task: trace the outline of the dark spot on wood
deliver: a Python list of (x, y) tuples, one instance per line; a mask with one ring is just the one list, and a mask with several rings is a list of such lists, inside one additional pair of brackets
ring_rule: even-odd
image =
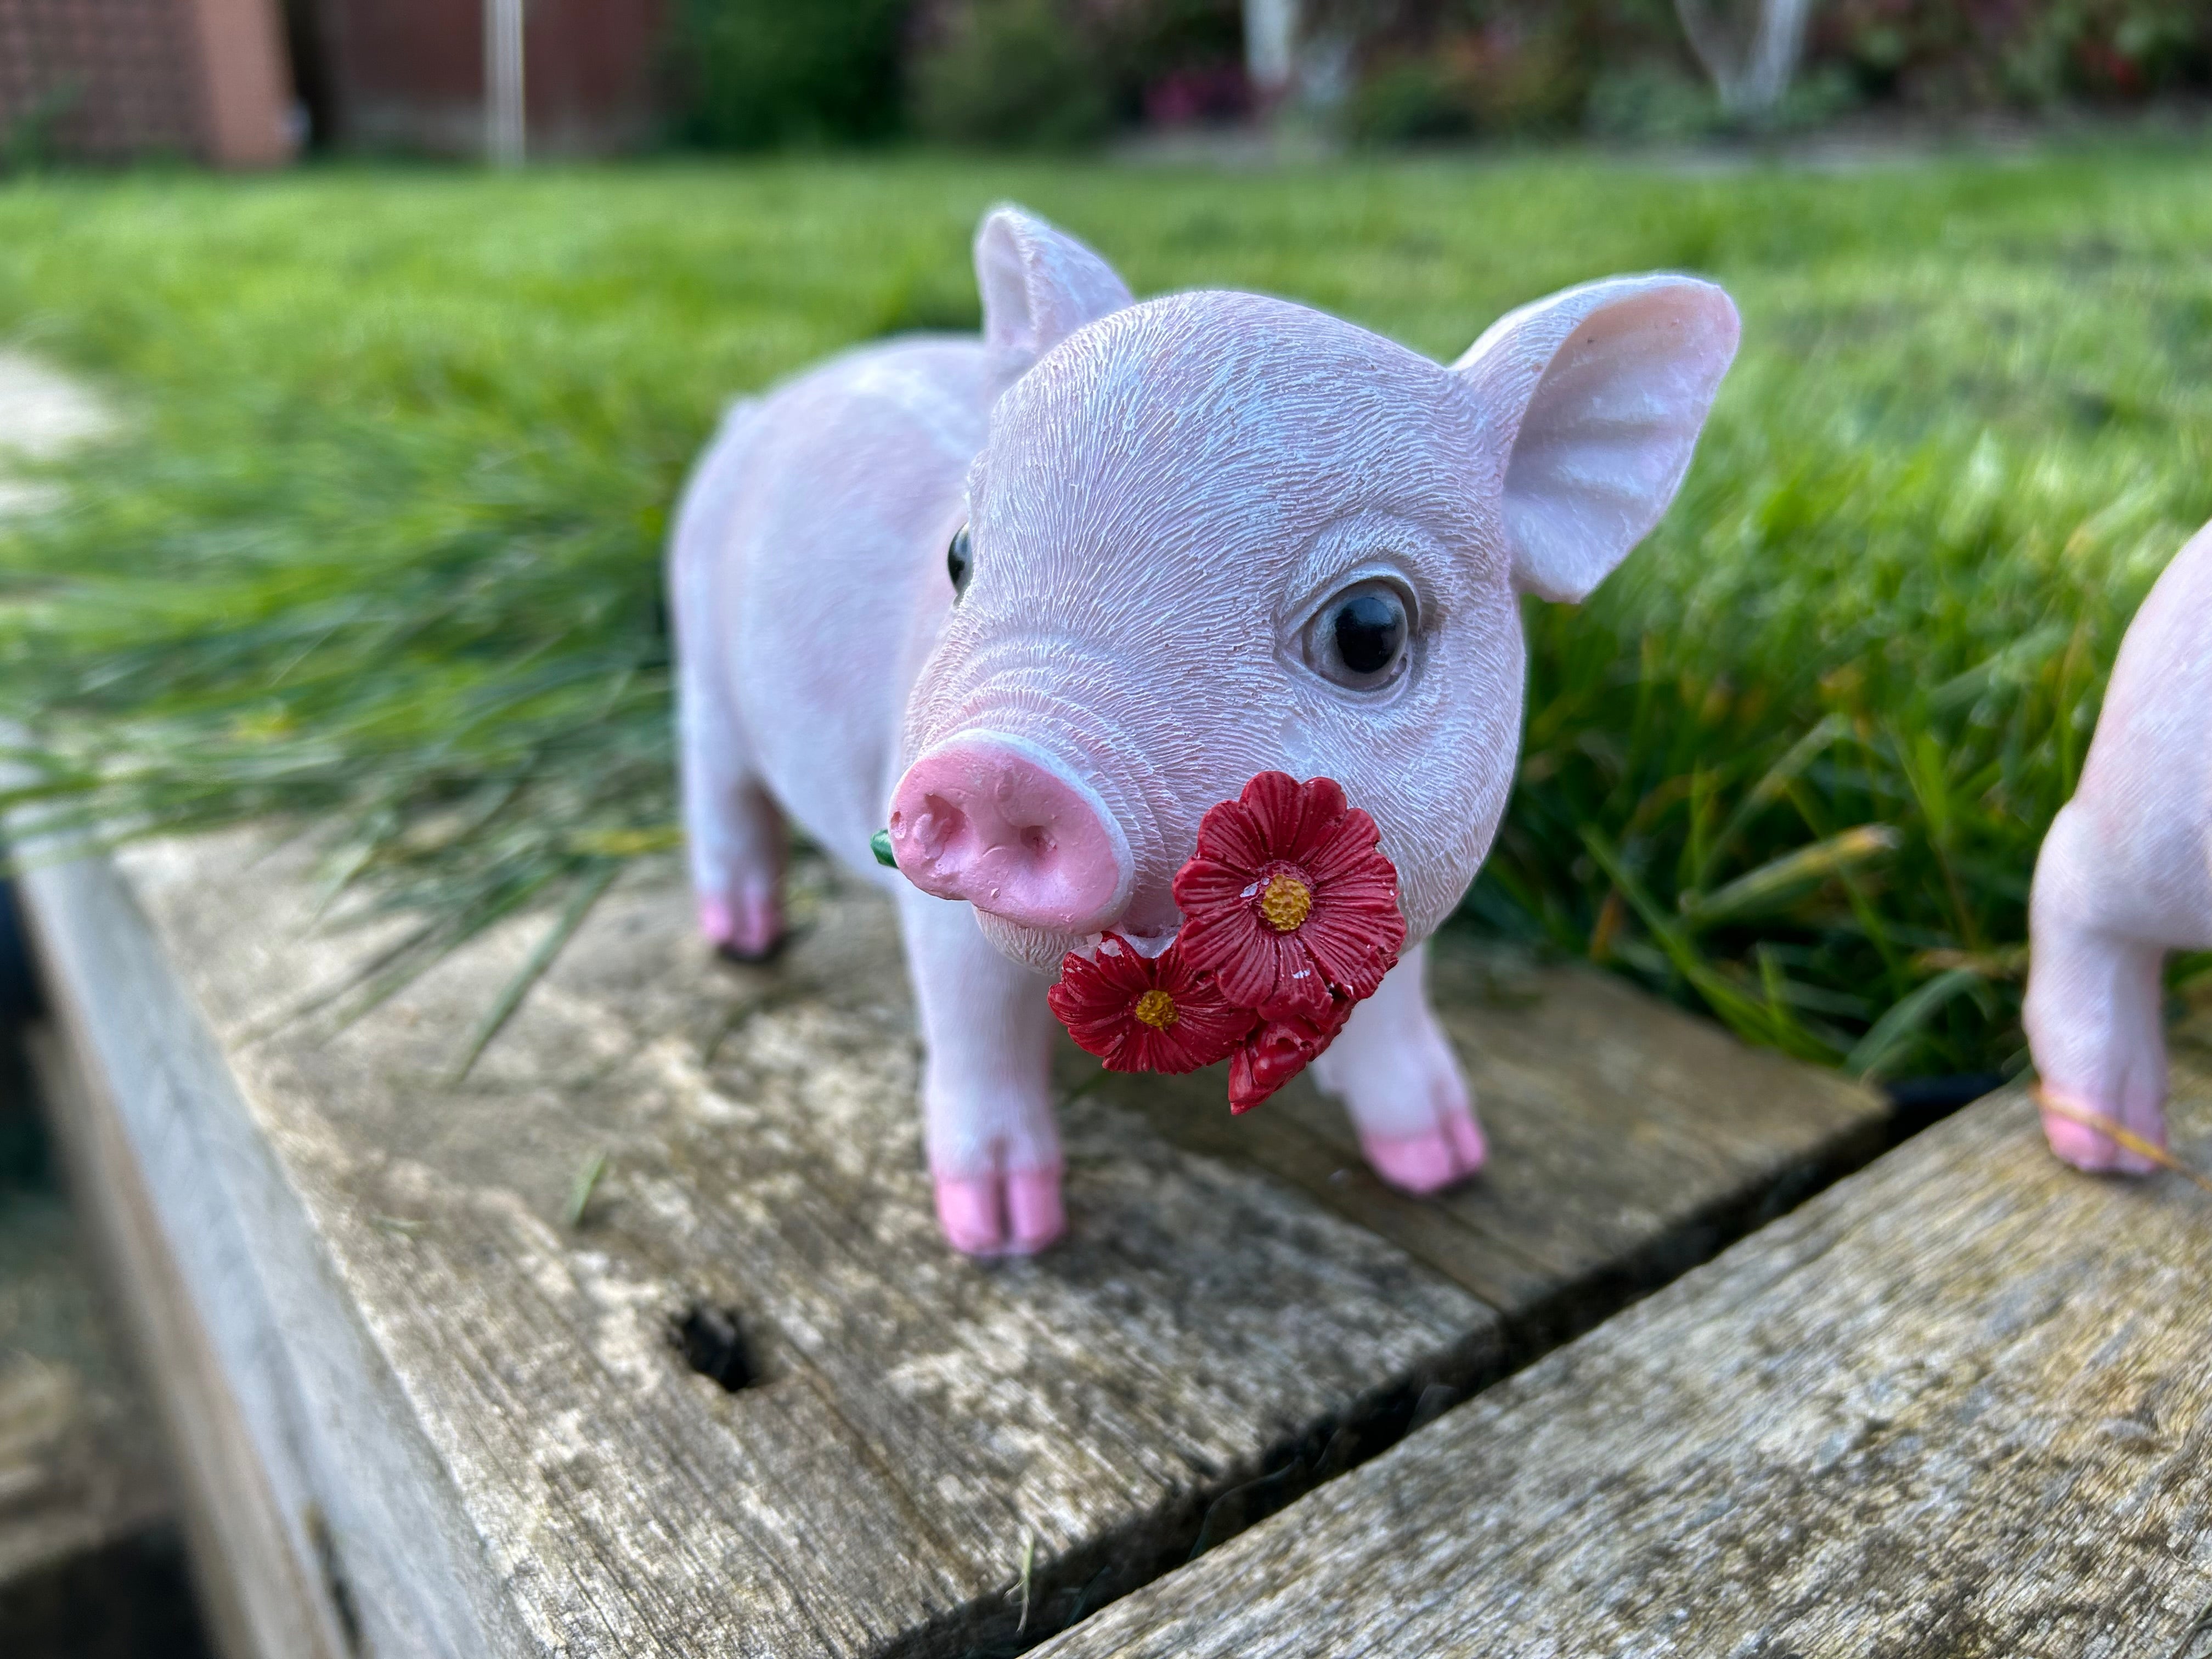
[(672, 1326), (672, 1340), (690, 1370), (710, 1379), (732, 1394), (750, 1387), (761, 1380), (760, 1370), (736, 1312), (696, 1303)]
[(302, 1519), (334, 1617), (349, 1655), (362, 1656), (365, 1650), (359, 1610), (340, 1560), (334, 1537), (325, 1512), (318, 1503), (307, 1505)]

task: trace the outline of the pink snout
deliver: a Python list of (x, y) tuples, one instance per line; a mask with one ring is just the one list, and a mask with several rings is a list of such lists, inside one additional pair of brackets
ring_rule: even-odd
[(898, 868), (915, 886), (940, 897), (962, 900), (1016, 924), (1061, 933), (1090, 933), (1114, 920), (1126, 904), (1133, 878), (1133, 864), (1125, 836), (1097, 794), (1042, 750), (1018, 739), (972, 732), (928, 751), (908, 770), (893, 795), (888, 830)]

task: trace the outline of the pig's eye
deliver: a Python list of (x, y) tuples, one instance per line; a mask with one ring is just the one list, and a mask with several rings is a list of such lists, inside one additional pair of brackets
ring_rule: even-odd
[(1308, 627), (1304, 647), (1308, 661), (1319, 673), (1340, 684), (1356, 690), (1375, 690), (1393, 683), (1404, 667), (1410, 630), (1408, 601), (1395, 584), (1382, 579), (1360, 583), (1328, 600)]
[(955, 534), (949, 546), (947, 556), (947, 569), (957, 599), (965, 594), (973, 562), (969, 528), (964, 524)]

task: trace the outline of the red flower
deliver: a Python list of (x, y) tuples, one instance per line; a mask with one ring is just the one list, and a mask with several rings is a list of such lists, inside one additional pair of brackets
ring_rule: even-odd
[(1064, 958), (1060, 979), (1047, 994), (1050, 1006), (1080, 1047), (1100, 1058), (1108, 1070), (1124, 1072), (1188, 1073), (1220, 1060), (1236, 1049), (1258, 1018), (1251, 1009), (1230, 1004), (1212, 978), (1190, 967), (1177, 942), (1156, 958), (1145, 958), (1120, 934), (1106, 933), (1093, 959), (1070, 951)]
[(1232, 1115), (1241, 1115), (1256, 1106), (1290, 1081), (1330, 1044), (1341, 1030), (1355, 1003), (1349, 998), (1335, 998), (1316, 1020), (1293, 1015), (1262, 1022), (1248, 1037), (1231, 1059), (1228, 1095)]
[(1194, 969), (1213, 973), (1226, 1000), (1275, 1019), (1295, 1016), (1316, 1027), (1329, 1017), (1333, 994), (1356, 1001), (1371, 994), (1398, 957), (1407, 928), (1398, 907), (1395, 868), (1378, 849), (1379, 831), (1367, 813), (1348, 806), (1340, 787), (1327, 777), (1300, 783), (1281, 772), (1255, 776), (1237, 801), (1214, 805), (1202, 819), (1195, 855), (1176, 873), (1172, 894), (1185, 919), (1176, 945)]

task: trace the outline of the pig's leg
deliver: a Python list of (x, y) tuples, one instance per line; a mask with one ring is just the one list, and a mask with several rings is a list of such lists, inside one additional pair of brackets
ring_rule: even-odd
[(1425, 984), (1425, 950), (1420, 945), (1407, 952), (1373, 996), (1355, 1009), (1340, 1036), (1312, 1065), (1317, 1083), (1346, 1103), (1370, 1163), (1387, 1181), (1412, 1193), (1434, 1192), (1476, 1172), (1485, 1161), (1486, 1147), (1459, 1066), (1427, 1002)]
[(902, 933), (919, 1006), (926, 1053), (922, 1087), (926, 1141), (940, 1224), (952, 1245), (970, 1255), (1029, 1254), (1045, 1248), (1063, 1231), (1060, 1148), (1051, 1103), (1049, 1066), (1054, 1023), (1041, 981), (987, 943), (969, 906), (908, 890), (900, 895)]
[(682, 806), (691, 875), (702, 933), (728, 956), (742, 961), (760, 961), (772, 953), (784, 933), (780, 890), (787, 839), (782, 816), (751, 769), (741, 733), (705, 671), (699, 653), (686, 651), (679, 676), (678, 694)]
[(676, 691), (682, 810), (690, 869), (702, 930), (724, 953), (738, 960), (758, 961), (772, 953), (784, 933), (780, 890), (787, 842), (783, 818), (757, 774), (730, 693), (728, 643), (717, 634), (717, 578), (727, 579), (718, 538), (734, 444), (720, 441), (688, 487), (671, 549), (669, 581), (677, 658)]
[[(2032, 937), (2033, 963), (2023, 1017), (2046, 1098), (2110, 1117), (2154, 1145), (2166, 1145), (2164, 1108), (2168, 1080), (2161, 1020), (2163, 949), (2051, 915), (2049, 905), (2038, 905)], [(2156, 1166), (2096, 1130), (2047, 1109), (2042, 1118), (2049, 1144), (2058, 1157), (2083, 1170), (2148, 1174)]]

